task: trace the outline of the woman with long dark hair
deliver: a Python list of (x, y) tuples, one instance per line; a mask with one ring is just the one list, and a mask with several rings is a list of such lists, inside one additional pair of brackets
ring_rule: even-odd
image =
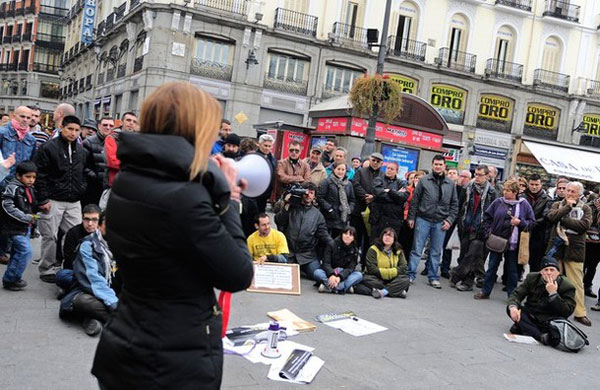
[(341, 162), (334, 163), (331, 175), (324, 181), (320, 184), (317, 196), (317, 201), (320, 207), (322, 213), (325, 218), (328, 229), (332, 238), (336, 238), (344, 228), (348, 226), (350, 221), (350, 216), (355, 206), (355, 199), (353, 187), (347, 178), (347, 168), (345, 163)]
[(236, 184), (236, 171), (221, 155), (209, 160), (211, 146), (217, 138), (222, 112), (219, 104), (213, 97), (188, 83), (174, 82), (161, 85), (143, 103), (140, 117), (141, 133), (122, 133), (119, 148), (121, 170), (114, 182), (107, 207), (107, 240), (117, 262), (123, 283), (118, 309), (105, 327), (98, 345), (92, 371), (103, 389), (220, 389), (223, 359), (221, 335), (222, 331), (221, 309), (215, 299), (214, 288), (231, 292), (243, 290), (249, 286), (253, 277), (252, 262), (241, 227), (239, 213), (240, 187)]

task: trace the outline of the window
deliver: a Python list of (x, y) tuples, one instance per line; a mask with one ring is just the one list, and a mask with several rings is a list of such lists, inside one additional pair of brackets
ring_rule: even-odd
[(271, 79), (275, 79), (283, 81), (298, 82), (305, 80), (307, 77), (306, 73), (308, 70), (308, 61), (293, 56), (272, 52), (270, 54), (269, 67), (267, 77)]
[(390, 34), (396, 36), (395, 47), (396, 50), (406, 50), (408, 46), (408, 40), (416, 40), (419, 14), (418, 16), (418, 10), (414, 3), (410, 1), (404, 1), (400, 6), (398, 10), (392, 18), (390, 28)]
[(197, 39), (196, 52), (196, 59), (202, 62), (223, 65), (230, 65), (232, 62), (233, 50), (233, 46), (231, 43), (207, 37), (201, 37)]
[(61, 24), (48, 22), (46, 21), (40, 20), (38, 24), (38, 27), (37, 32), (43, 34), (54, 36), (63, 36), (63, 25)]
[(55, 67), (58, 69), (60, 64), (61, 52), (49, 51), (43, 48), (36, 46), (35, 54), (35, 58), (34, 63), (48, 65), (49, 68)]
[(364, 71), (358, 69), (329, 64), (326, 67), (325, 91), (341, 93), (348, 93), (353, 83), (358, 77), (363, 77)]
[(450, 49), (454, 61), (457, 61), (459, 55), (459, 51), (465, 52), (466, 50), (468, 35), (468, 23), (465, 17), (459, 14), (454, 14), (451, 19), (449, 35), (448, 40), (448, 46)]
[(308, 0), (285, 0), (284, 5), (284, 9), (290, 10), (301, 13), (308, 13)]
[(555, 37), (550, 36), (546, 40), (544, 46), (542, 58), (542, 64), (541, 68), (548, 71), (555, 72), (559, 72), (560, 70), (562, 46), (559, 40)]
[(494, 57), (500, 65), (506, 62), (514, 62), (514, 55), (515, 39), (516, 35), (512, 29), (507, 26), (502, 26), (499, 30), (497, 36), (495, 48)]

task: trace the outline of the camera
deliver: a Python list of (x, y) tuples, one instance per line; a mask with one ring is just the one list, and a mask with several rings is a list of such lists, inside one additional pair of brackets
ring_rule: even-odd
[(303, 198), (306, 194), (307, 193), (307, 189), (300, 185), (296, 184), (293, 184), (289, 189), (285, 191), (285, 197), (288, 193), (290, 196), (288, 202), (292, 205), (301, 205), (303, 200)]

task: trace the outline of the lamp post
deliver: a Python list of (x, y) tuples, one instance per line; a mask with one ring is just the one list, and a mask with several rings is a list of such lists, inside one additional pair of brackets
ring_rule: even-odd
[[(387, 52), (387, 38), (391, 7), (391, 0), (386, 0), (386, 4), (381, 38), (380, 41), (376, 71), (376, 74), (382, 74), (384, 66), (385, 59)], [(364, 159), (374, 152), (375, 146), (375, 137), (377, 120), (379, 112), (377, 104), (375, 102), (373, 109), (373, 113), (369, 118), (367, 132), (366, 130), (365, 142), (362, 147), (361, 152), (361, 157)]]

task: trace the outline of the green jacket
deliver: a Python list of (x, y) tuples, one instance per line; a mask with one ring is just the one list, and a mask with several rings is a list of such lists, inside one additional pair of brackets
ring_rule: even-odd
[[(567, 278), (561, 275), (557, 278), (558, 289), (557, 291), (558, 295), (554, 299), (549, 299), (549, 295), (545, 287), (546, 284), (539, 272), (533, 272), (528, 274), (524, 282), (518, 287), (513, 292), (509, 298), (507, 308), (508, 313), (510, 306), (516, 306), (520, 309), (523, 305), (529, 313), (535, 316), (538, 321), (543, 322), (555, 317), (560, 317), (567, 318), (573, 313), (575, 306), (575, 287)], [(522, 303), (525, 299), (526, 303)]]
[(388, 257), (384, 252), (380, 250), (374, 245), (372, 245), (367, 252), (366, 261), (366, 274), (377, 276), (379, 278), (386, 281), (392, 280), (399, 275), (406, 275), (408, 270), (407, 262), (405, 258), (402, 250), (399, 250)]

